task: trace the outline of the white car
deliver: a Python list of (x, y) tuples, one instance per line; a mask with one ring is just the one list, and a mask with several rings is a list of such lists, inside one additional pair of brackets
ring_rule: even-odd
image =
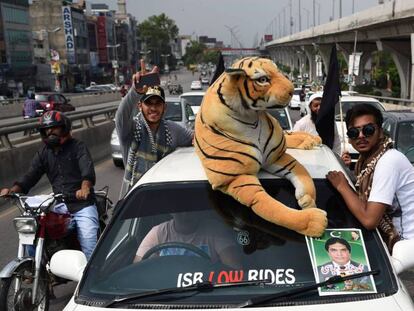
[(294, 90), (292, 98), (289, 104), (289, 107), (292, 109), (300, 109), (301, 105), (300, 98), (299, 93), (300, 95), (301, 88), (294, 88)]
[(183, 103), (186, 103), (190, 105), (195, 115), (196, 114), (200, 108), (203, 98), (205, 94), (205, 91), (190, 91), (192, 92), (187, 92), (180, 95), (180, 98)]
[(190, 89), (193, 90), (202, 90), (202, 85), (200, 81), (198, 80), (194, 80), (196, 81), (192, 81), (191, 84)]
[[(222, 192), (213, 190), (208, 182), (203, 168), (193, 148), (189, 147), (177, 150), (160, 161), (143, 176), (119, 204), (110, 223), (99, 240), (88, 264), (82, 251), (64, 250), (57, 252), (51, 259), (50, 270), (54, 275), (79, 282), (74, 295), (64, 310), (69, 311), (84, 311), (140, 309), (215, 310), (234, 310), (246, 306), (259, 310), (329, 311), (368, 310), (405, 311), (414, 310), (414, 306), (407, 291), (397, 275), (414, 266), (413, 240), (404, 240), (396, 243), (391, 257), (377, 230), (361, 230), (357, 239), (363, 238), (367, 262), (371, 268), (365, 273), (372, 274), (375, 290), (368, 293), (351, 291), (333, 295), (320, 295), (315, 286), (316, 278), (312, 256), (313, 251), (308, 246), (304, 236), (270, 223), (258, 217), (248, 208)], [(315, 182), (318, 207), (327, 211), (330, 229), (352, 228), (357, 231), (360, 225), (350, 213), (342, 200), (325, 179), (326, 173), (331, 170), (346, 172), (329, 147), (321, 146), (311, 150), (286, 150), (305, 166)], [(279, 178), (261, 171), (259, 177), (266, 191), (272, 196), (294, 209), (297, 205), (294, 189), (288, 180)], [(185, 232), (177, 240), (165, 238), (160, 229), (173, 226)], [(352, 252), (353, 261), (359, 259), (357, 252)], [(183, 222), (176, 223), (179, 216)], [(159, 244), (161, 237), (166, 242)]]
[(202, 77), (201, 82), (202, 85), (209, 85), (210, 82), (208, 78), (206, 77)]

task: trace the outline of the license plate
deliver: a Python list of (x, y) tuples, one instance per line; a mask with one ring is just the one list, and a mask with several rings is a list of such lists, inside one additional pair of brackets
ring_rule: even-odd
[(25, 233), (19, 233), (19, 239), (21, 244), (29, 245), (33, 245), (34, 244), (35, 234)]

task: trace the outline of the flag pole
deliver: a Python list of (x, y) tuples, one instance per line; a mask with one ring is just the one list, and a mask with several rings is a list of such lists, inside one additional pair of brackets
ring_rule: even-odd
[(346, 148), (345, 133), (345, 124), (343, 116), (343, 112), (341, 98), (343, 96), (339, 96), (339, 108), (341, 124), (341, 135), (343, 139), (342, 142), (342, 148), (343, 152), (347, 152)]

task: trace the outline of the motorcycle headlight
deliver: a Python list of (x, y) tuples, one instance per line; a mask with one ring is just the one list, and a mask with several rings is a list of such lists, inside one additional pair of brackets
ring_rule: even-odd
[(38, 227), (36, 219), (34, 217), (30, 217), (20, 216), (22, 217), (17, 217), (13, 220), (16, 231), (20, 233), (36, 233), (37, 231), (37, 227)]

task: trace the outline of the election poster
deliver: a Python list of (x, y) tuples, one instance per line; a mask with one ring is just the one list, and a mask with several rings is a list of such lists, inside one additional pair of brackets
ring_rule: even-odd
[[(309, 252), (315, 276), (316, 282), (322, 282), (334, 276), (340, 275), (344, 276), (371, 271), (371, 269), (361, 229), (351, 228), (345, 229), (326, 229), (323, 235), (319, 238), (314, 238), (306, 237)], [(324, 296), (329, 295), (360, 294), (375, 293), (377, 292), (373, 276), (370, 275), (359, 278), (351, 279), (346, 281), (321, 287), (319, 287), (319, 295)]]

